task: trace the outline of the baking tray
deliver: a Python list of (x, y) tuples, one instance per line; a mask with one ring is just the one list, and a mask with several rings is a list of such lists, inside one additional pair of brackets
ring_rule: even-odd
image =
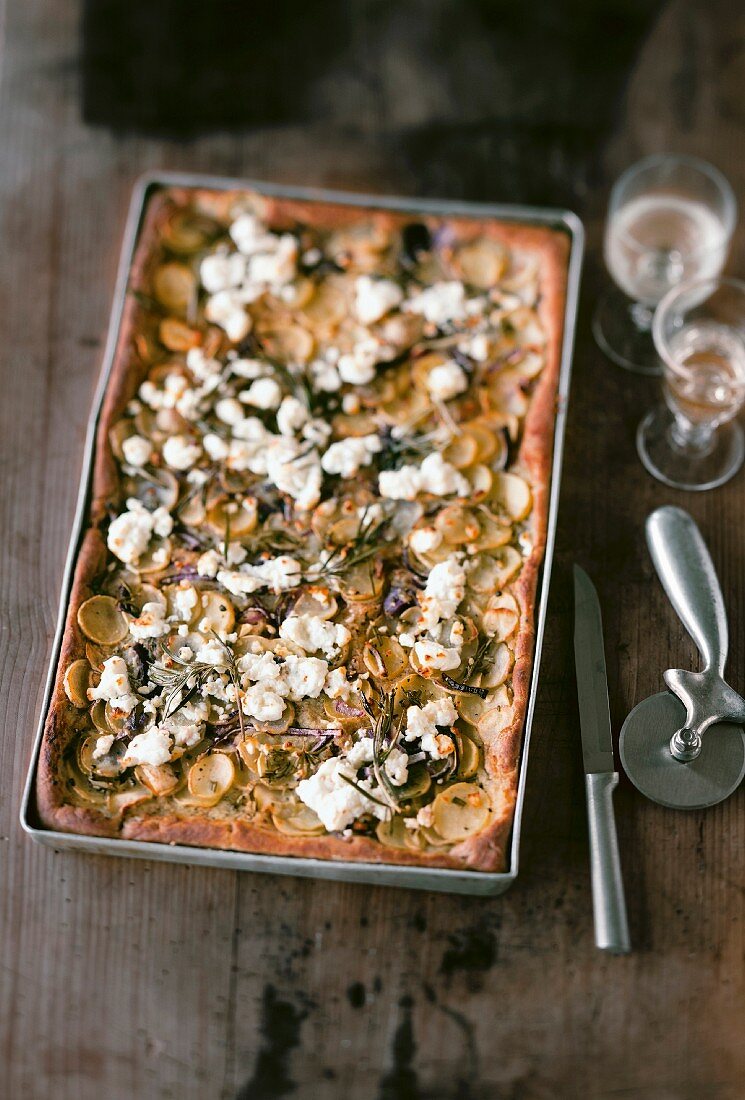
[[(577, 216), (569, 210), (525, 206), (379, 196), (281, 185), (257, 181), (175, 172), (154, 172), (141, 177), (135, 186), (127, 218), (103, 363), (86, 435), (84, 459), (73, 527), (63, 575), (59, 611), (36, 738), (22, 800), (20, 819), (23, 830), (34, 840), (56, 850), (67, 850), (250, 871), (492, 897), (505, 891), (517, 877), (522, 812), (525, 794), (527, 763), (539, 673), (557, 521), (562, 460), (584, 238), (583, 226)], [(170, 186), (218, 189), (249, 189), (272, 196), (307, 201), (317, 201), (397, 211), (417, 215), (463, 216), (545, 226), (565, 231), (571, 241), (552, 467), (546, 548), (538, 590), (535, 651), (525, 723), (508, 871), (498, 873), (325, 860), (259, 854), (63, 833), (41, 827), (35, 804), (36, 768), (60, 650), (75, 565), (87, 515), (97, 425), (112, 366), (135, 246), (147, 203), (156, 190)]]

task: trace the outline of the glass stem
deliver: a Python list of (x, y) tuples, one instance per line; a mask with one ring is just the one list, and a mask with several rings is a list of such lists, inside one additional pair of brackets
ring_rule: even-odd
[(633, 323), (639, 333), (650, 333), (654, 316), (654, 310), (645, 305), (641, 302), (633, 302), (628, 309)]
[(711, 450), (714, 437), (714, 429), (710, 423), (694, 425), (686, 419), (674, 412), (674, 418), (670, 428), (670, 437), (673, 445), (677, 450), (690, 454), (704, 454)]

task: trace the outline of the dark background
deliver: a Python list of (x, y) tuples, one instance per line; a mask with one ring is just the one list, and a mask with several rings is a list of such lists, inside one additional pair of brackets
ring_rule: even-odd
[[(643, 154), (668, 150), (702, 155), (725, 172), (741, 202), (745, 191), (745, 6), (741, 0), (670, 0), (660, 3), (317, 0), (313, 3), (140, 0), (0, 0), (0, 532), (0, 1098), (11, 1100), (610, 1100), (742, 1100), (744, 1075), (745, 791), (704, 813), (674, 813), (645, 801), (623, 778), (615, 801), (634, 952), (629, 958), (606, 958), (593, 945), (585, 808), (571, 644), (573, 561), (584, 564), (597, 584), (603, 608), (612, 716), (616, 730), (635, 702), (661, 688), (661, 670), (696, 659), (652, 572), (642, 535), (644, 517), (663, 502), (691, 510), (709, 543), (729, 608), (732, 683), (745, 691), (745, 473), (714, 493), (670, 493), (646, 475), (633, 448), (636, 424), (658, 394), (657, 383), (611, 368), (593, 344), (588, 321), (604, 276), (599, 248), (608, 191), (618, 173)], [(26, 840), (17, 814), (42, 693), (88, 418), (103, 350), (127, 205), (139, 174), (174, 169), (395, 194), (569, 204), (584, 216), (588, 239), (569, 414), (556, 553), (529, 765), (518, 881), (507, 895), (484, 900), (51, 852)], [(728, 269), (745, 271), (745, 236), (737, 230)]]

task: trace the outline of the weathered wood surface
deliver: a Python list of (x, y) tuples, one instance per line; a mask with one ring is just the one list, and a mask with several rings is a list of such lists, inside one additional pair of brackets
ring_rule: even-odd
[[(589, 337), (589, 315), (600, 276), (598, 245), (606, 183), (591, 186), (586, 202), (590, 240), (568, 436), (557, 558), (529, 773), (521, 876), (510, 894), (486, 901), (53, 853), (26, 840), (18, 826), (18, 808), (51, 638), (89, 406), (103, 342), (124, 215), (133, 178), (149, 167), (179, 167), (366, 189), (417, 192), (417, 172), (368, 135), (337, 135), (321, 126), (205, 137), (186, 145), (110, 133), (82, 125), (78, 109), (77, 10), (72, 0), (24, 0), (6, 11), (0, 116), (2, 448), (1, 658), (0, 953), (0, 1096), (30, 1100), (180, 1098), (419, 1100), (627, 1096), (654, 1100), (737, 1099), (745, 1089), (743, 962), (745, 835), (745, 793), (705, 813), (679, 814), (648, 804), (625, 783), (617, 794), (617, 813), (635, 951), (629, 958), (606, 958), (593, 949), (584, 804), (570, 640), (572, 560), (583, 562), (597, 580), (605, 615), (612, 712), (616, 727), (635, 702), (660, 687), (660, 669), (692, 660), (692, 651), (651, 572), (640, 532), (645, 513), (665, 500), (684, 504), (700, 522), (720, 573), (730, 612), (732, 681), (745, 689), (743, 474), (725, 489), (695, 498), (665, 491), (645, 475), (634, 454), (634, 426), (654, 395), (654, 385), (607, 366)], [(604, 180), (642, 152), (673, 147), (710, 157), (745, 194), (745, 21), (732, 5), (676, 1), (665, 11), (638, 57), (617, 133), (606, 150)], [(745, 238), (739, 233), (730, 269), (745, 269)]]

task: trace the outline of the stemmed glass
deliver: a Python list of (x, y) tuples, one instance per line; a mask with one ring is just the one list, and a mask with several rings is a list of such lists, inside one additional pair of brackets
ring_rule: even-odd
[(609, 358), (626, 369), (645, 374), (660, 374), (660, 367), (650, 334), (655, 306), (674, 285), (692, 278), (709, 278), (721, 274), (736, 219), (736, 202), (730, 185), (718, 170), (697, 158), (680, 155), (656, 155), (645, 158), (628, 169), (617, 181), (611, 193), (604, 243), (605, 263), (618, 289), (610, 288), (601, 298), (592, 323), (597, 343)]
[(662, 364), (664, 403), (647, 414), (637, 430), (637, 450), (646, 469), (660, 481), (673, 487), (692, 490), (710, 489), (729, 480), (742, 465), (745, 448), (742, 428), (733, 420), (745, 401), (745, 282), (733, 279), (714, 278), (689, 281), (671, 290), (660, 303), (654, 315), (653, 330), (654, 343)]

